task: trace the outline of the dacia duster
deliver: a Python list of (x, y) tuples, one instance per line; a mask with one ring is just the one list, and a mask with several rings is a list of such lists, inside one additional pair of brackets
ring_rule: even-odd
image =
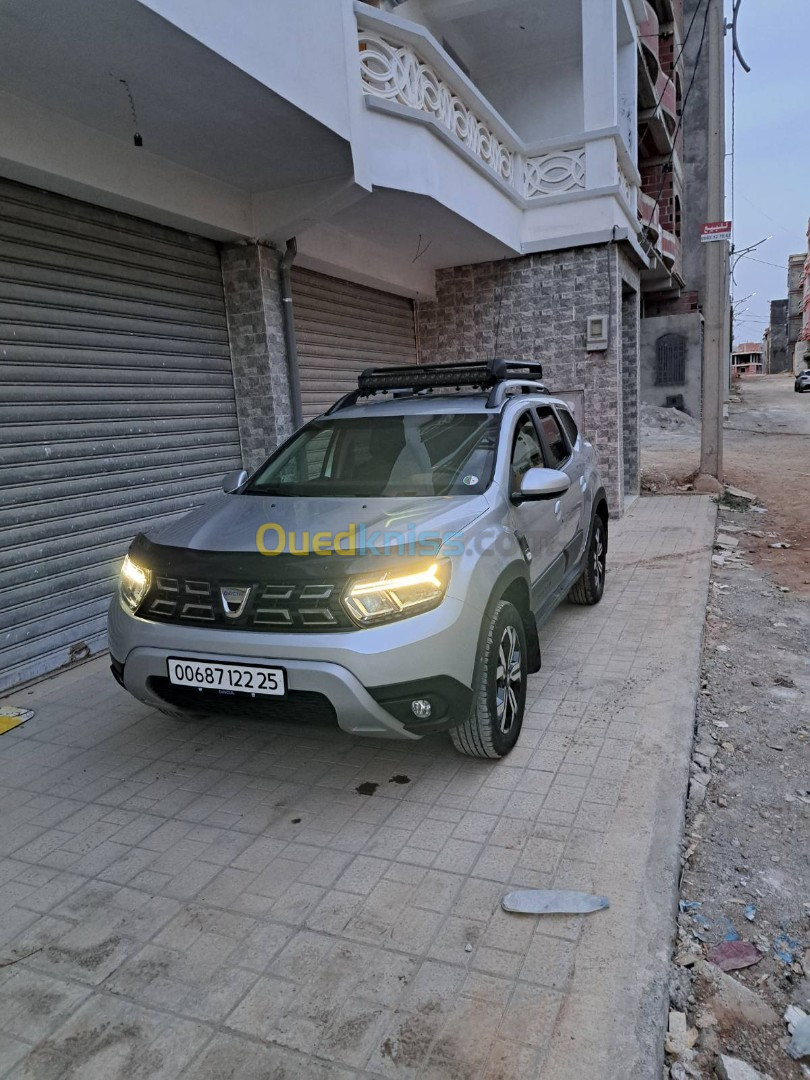
[(119, 590), (109, 609), (109, 638), (113, 675), (135, 697), (172, 714), (250, 713), (304, 722), (323, 713), (350, 734), (411, 739), (446, 729), (459, 752), (483, 758), (500, 758), (514, 748), (523, 722), (528, 675), (541, 667), (538, 626), (565, 596), (577, 604), (596, 604), (604, 591), (609, 512), (592, 445), (583, 438), (567, 405), (545, 391), (540, 364), (494, 362), (370, 369), (361, 375), (356, 389), (295, 433), (250, 477), (245, 471), (225, 477), (224, 493), (165, 527), (136, 536), (122, 567)]

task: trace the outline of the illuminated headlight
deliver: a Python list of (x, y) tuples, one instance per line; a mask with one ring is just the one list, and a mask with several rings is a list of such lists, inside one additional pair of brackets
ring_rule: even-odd
[(448, 559), (438, 559), (410, 572), (397, 571), (359, 576), (352, 581), (343, 596), (343, 604), (352, 619), (360, 626), (368, 626), (417, 614), (436, 607), (444, 597), (450, 577), (450, 563)]
[(133, 612), (137, 610), (144, 598), (149, 588), (150, 582), (150, 571), (137, 564), (127, 555), (122, 566), (120, 576), (120, 594), (123, 601)]

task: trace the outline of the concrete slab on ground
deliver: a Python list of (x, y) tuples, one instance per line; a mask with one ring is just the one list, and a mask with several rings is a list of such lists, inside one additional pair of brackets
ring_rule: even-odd
[[(16, 1080), (262, 1077), (577, 1078), (647, 1078), (660, 1075), (667, 970), (715, 511), (708, 497), (640, 499), (612, 529), (605, 600), (595, 609), (562, 606), (542, 630), (544, 669), (531, 679), (528, 713), (519, 746), (503, 763), (460, 758), (442, 736), (414, 744), (362, 741), (326, 727), (170, 720), (127, 697), (99, 660), (11, 696), (11, 703), (37, 710), (30, 721), (0, 738), (0, 1031), (0, 1073)], [(610, 897), (611, 909), (583, 917), (509, 915), (499, 908), (502, 892), (517, 887), (588, 889)], [(360, 784), (377, 784), (373, 795), (358, 794)]]

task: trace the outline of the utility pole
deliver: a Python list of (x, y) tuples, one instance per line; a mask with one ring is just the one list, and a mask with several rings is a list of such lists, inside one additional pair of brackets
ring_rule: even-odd
[[(728, 274), (729, 260), (728, 241), (723, 240), (705, 244), (704, 348), (703, 355), (700, 476), (723, 482), (723, 409), (727, 385), (727, 356), (725, 352), (728, 323)], [(717, 222), (724, 219), (725, 120), (724, 53), (724, 21), (722, 0), (707, 0), (708, 4), (708, 156), (708, 195), (707, 220)]]

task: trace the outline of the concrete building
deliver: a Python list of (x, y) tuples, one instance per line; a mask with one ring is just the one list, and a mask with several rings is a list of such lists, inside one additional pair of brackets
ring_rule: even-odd
[(792, 370), (796, 373), (805, 367), (804, 356), (806, 350), (803, 341), (803, 333), (807, 311), (804, 305), (805, 285), (806, 281), (805, 264), (807, 256), (803, 253), (789, 255), (787, 280), (788, 286), (788, 335), (787, 348)]
[(761, 375), (765, 373), (763, 353), (763, 346), (761, 342), (744, 342), (734, 346), (731, 355), (731, 361), (732, 377), (737, 378), (748, 375)]
[(700, 49), (701, 31), (705, 7), (702, 0), (673, 0), (666, 18), (659, 21), (658, 55), (664, 77), (670, 77), (672, 117), (667, 128), (680, 127), (674, 144), (642, 142), (648, 157), (640, 159), (640, 171), (647, 180), (640, 202), (646, 208), (658, 198), (657, 213), (643, 212), (651, 238), (660, 227), (662, 248), (669, 256), (641, 274), (642, 310), (640, 332), (641, 397), (646, 402), (660, 406), (677, 406), (695, 417), (700, 417), (703, 351), (704, 249), (700, 242), (700, 227), (708, 218), (707, 161), (708, 57), (706, 48)]
[[(389, 0), (376, 6), (349, 0), (79, 0), (7, 1), (0, 14), (0, 301), (4, 316), (3, 469), (1, 688), (84, 657), (103, 647), (105, 605), (125, 543), (143, 526), (170, 519), (215, 492), (225, 470), (256, 466), (295, 426), (328, 406), (367, 365), (502, 356), (543, 359), (550, 387), (567, 395), (595, 445), (614, 514), (638, 491), (639, 294), (653, 282), (659, 294), (679, 288), (680, 166), (656, 207), (652, 196), (673, 146), (681, 74), (671, 69), (682, 17), (669, 0), (581, 0), (559, 5), (516, 0)], [(594, 315), (605, 330), (602, 343), (585, 340)]]
[(765, 371), (770, 374), (776, 374), (790, 371), (792, 367), (791, 360), (788, 349), (788, 313), (789, 301), (784, 299), (770, 301), (770, 321), (766, 329), (767, 349), (763, 348)]
[(787, 348), (792, 370), (794, 374), (810, 367), (810, 220), (807, 227), (808, 253), (790, 255), (788, 263), (788, 339)]

